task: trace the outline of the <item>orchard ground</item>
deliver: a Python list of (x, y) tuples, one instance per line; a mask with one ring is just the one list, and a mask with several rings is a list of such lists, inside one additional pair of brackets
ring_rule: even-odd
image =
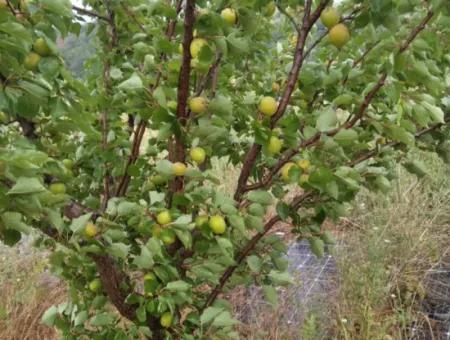
[[(419, 180), (399, 167), (394, 188), (388, 195), (362, 192), (353, 206), (349, 207), (349, 214), (341, 220), (335, 232), (339, 244), (331, 250), (336, 266), (337, 276), (329, 277), (325, 274), (320, 279), (329, 281), (326, 287), (333, 287), (331, 293), (318, 289), (303, 304), (294, 298), (299, 289), (309, 289), (311, 282), (308, 278), (312, 267), (294, 274), (294, 284), (280, 291), (278, 306), (273, 309), (255, 290), (242, 287), (233, 291), (230, 295), (237, 317), (243, 322), (238, 328), (243, 339), (319, 339), (332, 337), (341, 339), (404, 339), (414, 336), (418, 339), (429, 339), (432, 331), (436, 339), (445, 339), (443, 331), (448, 330), (449, 326), (432, 318), (423, 307), (428, 297), (435, 293), (429, 287), (426, 274), (450, 255), (450, 206), (449, 202), (450, 184), (449, 168), (435, 157), (419, 154), (430, 167), (429, 175)], [(67, 297), (64, 283), (52, 276), (48, 269), (47, 253), (31, 249), (30, 241), (25, 241), (21, 247), (13, 248), (2, 247), (0, 251), (0, 339), (57, 339), (59, 334), (55, 330), (41, 324), (41, 316), (50, 305), (63, 303)], [(224, 187), (233, 182), (237, 171), (217, 160), (214, 165), (217, 172), (225, 177)], [(289, 233), (289, 227), (283, 225), (272, 232), (282, 234), (290, 244), (295, 243), (295, 236)], [(291, 256), (291, 261), (301, 262), (305, 260)]]

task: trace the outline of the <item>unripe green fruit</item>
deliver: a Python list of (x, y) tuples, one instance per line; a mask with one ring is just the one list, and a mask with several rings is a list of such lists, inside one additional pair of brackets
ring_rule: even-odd
[(195, 147), (190, 150), (190, 156), (192, 160), (198, 164), (202, 164), (205, 161), (206, 157), (206, 153), (204, 149), (200, 147)]
[(204, 39), (200, 38), (196, 38), (192, 40), (190, 47), (190, 51), (192, 58), (197, 58), (203, 46), (207, 45), (207, 41)]
[(309, 174), (305, 174), (307, 173), (300, 175), (299, 181), (299, 185), (302, 186), (308, 182), (309, 180)]
[(169, 245), (173, 244), (176, 240), (176, 235), (173, 230), (169, 229), (162, 229), (160, 239), (161, 237), (161, 239), (165, 245)]
[(189, 108), (193, 113), (198, 114), (205, 112), (207, 108), (207, 100), (203, 97), (193, 97), (189, 102)]
[(147, 281), (157, 281), (157, 278), (155, 274), (153, 273), (148, 273), (144, 276), (144, 280)]
[(33, 46), (34, 51), (42, 57), (47, 56), (51, 54), (51, 51), (44, 38), (38, 38), (35, 42)]
[(290, 171), (292, 167), (297, 167), (297, 164), (296, 164), (292, 162), (287, 162), (281, 169), (281, 176), (283, 180), (287, 182), (290, 180), (289, 175), (289, 171)]
[(170, 312), (166, 312), (161, 316), (160, 321), (160, 325), (164, 328), (169, 328), (172, 324), (173, 320), (173, 316)]
[(155, 184), (157, 186), (163, 184), (167, 182), (167, 179), (164, 177), (160, 175), (155, 175), (150, 178), (151, 182)]
[(163, 230), (160, 225), (157, 224), (152, 227), (152, 236), (156, 238), (160, 238), (161, 236), (162, 230)]
[(147, 273), (144, 277), (144, 288), (146, 293), (154, 293), (156, 290), (159, 284), (156, 276), (154, 273)]
[(335, 46), (339, 48), (343, 47), (350, 39), (350, 34), (348, 28), (343, 24), (338, 24), (331, 29), (328, 34), (329, 38), (329, 41)]
[(8, 121), (8, 117), (5, 112), (1, 111), (0, 112), (0, 123), (7, 123)]
[(273, 82), (275, 83), (272, 83), (272, 90), (273, 92), (277, 92), (280, 91), (280, 86), (277, 82)]
[(297, 164), (303, 171), (307, 171), (310, 168), (311, 164), (309, 160), (307, 159), (302, 159), (297, 162)]
[(340, 16), (338, 12), (335, 8), (331, 7), (326, 7), (322, 12), (320, 18), (322, 23), (329, 29), (338, 24), (340, 20)]
[(172, 222), (172, 218), (169, 211), (166, 210), (161, 212), (157, 215), (157, 221), (160, 225), (164, 225), (168, 224)]
[(267, 17), (272, 17), (274, 14), (276, 10), (276, 6), (274, 2), (273, 1), (264, 7), (263, 11), (263, 15)]
[(196, 217), (195, 222), (195, 226), (198, 228), (200, 228), (206, 225), (207, 224), (209, 219), (207, 215), (200, 215)]
[(71, 169), (73, 168), (73, 164), (74, 164), (73, 160), (69, 159), (64, 159), (62, 162), (66, 169)]
[(98, 230), (95, 224), (91, 222), (88, 222), (85, 227), (85, 229), (84, 231), (86, 236), (90, 238), (97, 236)]
[(24, 67), (29, 70), (34, 71), (36, 70), (41, 59), (41, 57), (39, 54), (32, 52), (31, 52), (25, 57), (24, 62)]
[(209, 221), (209, 226), (212, 231), (216, 234), (222, 234), (225, 232), (226, 228), (226, 223), (223, 217), (218, 215), (214, 215), (216, 216), (212, 216)]
[(187, 168), (186, 165), (180, 162), (177, 162), (172, 164), (172, 171), (175, 176), (184, 176), (186, 172)]
[(167, 102), (167, 107), (170, 109), (175, 111), (177, 108), (177, 102), (172, 100)]
[(259, 105), (259, 111), (265, 115), (267, 116), (271, 116), (275, 114), (277, 110), (278, 106), (278, 105), (277, 101), (272, 97), (268, 97), (268, 96), (262, 98)]
[(89, 283), (89, 290), (95, 293), (101, 291), (102, 285), (101, 280), (98, 278), (95, 279)]
[(237, 20), (237, 15), (235, 10), (231, 8), (226, 8), (221, 11), (221, 16), (227, 23), (231, 25), (235, 25)]
[(283, 143), (278, 137), (272, 136), (271, 136), (269, 140), (269, 142), (267, 148), (268, 153), (272, 155), (278, 154), (281, 150), (283, 145)]
[(49, 187), (50, 191), (54, 194), (65, 194), (66, 192), (66, 186), (62, 183), (52, 183)]

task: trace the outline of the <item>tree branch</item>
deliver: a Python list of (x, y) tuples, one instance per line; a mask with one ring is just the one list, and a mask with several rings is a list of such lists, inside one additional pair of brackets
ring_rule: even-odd
[(297, 32), (299, 35), (300, 33), (300, 28), (293, 17), (288, 13), (286, 11), (280, 4), (278, 4), (276, 5), (280, 13), (284, 15), (292, 24), (294, 28)]
[[(192, 57), (190, 51), (190, 46), (193, 39), (193, 28), (195, 21), (195, 0), (186, 0), (185, 5), (184, 32), (184, 36), (182, 44), (183, 48), (183, 54), (182, 63), (179, 76), (178, 88), (177, 119), (181, 126), (185, 126), (187, 119), (187, 103), (189, 95), (189, 87), (191, 67), (190, 65)], [(185, 162), (185, 148), (181, 136), (175, 135), (169, 151), (169, 159), (173, 162)], [(183, 177), (176, 177), (172, 182), (170, 186), (169, 203), (172, 195), (177, 192), (183, 189), (184, 183)]]
[(406, 40), (400, 48), (397, 54), (401, 54), (407, 50), (410, 45), (420, 32), (425, 29), (428, 22), (430, 21), (434, 14), (433, 11), (429, 10), (418, 26), (412, 31)]
[(86, 15), (92, 17), (109, 22), (109, 18), (105, 16), (99, 14), (88, 10), (77, 6), (75, 6), (73, 4), (72, 9), (75, 11), (83, 15)]
[[(296, 84), (304, 59), (303, 55), (306, 39), (313, 25), (318, 19), (323, 10), (329, 2), (329, 0), (322, 0), (315, 11), (311, 15), (311, 0), (307, 0), (305, 6), (305, 10), (301, 28), (296, 45), (293, 65), (289, 74), (285, 89), (276, 112), (272, 118), (270, 123), (270, 127), (273, 128), (284, 113), (287, 107)], [(234, 199), (239, 202), (242, 198), (247, 182), (255, 162), (262, 148), (260, 144), (253, 143), (250, 149), (246, 154), (238, 181), (237, 188), (235, 192)]]
[[(109, 0), (105, 0), (105, 5), (108, 15), (108, 23), (111, 30), (110, 35), (111, 40), (107, 49), (108, 54), (109, 53), (113, 52), (118, 43), (118, 38), (117, 27), (115, 21), (115, 12), (111, 9), (111, 4)], [(101, 198), (101, 207), (102, 211), (105, 211), (111, 194), (110, 190), (111, 176), (108, 162), (104, 163), (105, 172), (103, 180), (103, 194)], [(109, 127), (108, 124), (108, 113), (105, 108), (101, 113), (100, 122), (101, 120), (102, 144), (102, 149), (105, 154), (108, 148), (107, 136)], [(104, 62), (103, 79), (106, 97), (111, 95), (111, 81), (110, 77), (111, 61), (109, 55)]]
[[(440, 128), (445, 125), (449, 125), (450, 123), (450, 117), (447, 117), (444, 121), (444, 123), (441, 123), (435, 124), (427, 128), (423, 129), (419, 131), (414, 135), (416, 139), (417, 139), (426, 134), (434, 131)], [(360, 155), (354, 160), (349, 163), (349, 166), (354, 166), (377, 155), (380, 151), (378, 149), (374, 149)], [(388, 147), (393, 147), (403, 144), (400, 142), (393, 142), (395, 141), (388, 143), (385, 145), (383, 145), (383, 149), (387, 148)]]
[[(129, 167), (134, 164), (137, 160), (139, 156), (139, 151), (142, 140), (146, 129), (147, 123), (146, 121), (142, 120), (136, 128), (133, 140), (132, 147), (132, 152), (128, 158), (127, 163), (125, 167), (124, 174), (121, 179), (115, 193), (115, 196), (124, 196), (128, 188), (129, 183), (131, 178), (128, 172)], [(176, 19), (170, 20), (165, 31), (166, 36), (170, 41), (174, 35), (176, 23)], [(162, 75), (162, 70), (160, 69), (157, 74), (155, 82), (151, 88), (152, 93), (159, 85)], [(181, 10), (182, 0), (177, 1), (176, 9), (177, 15)], [(162, 54), (162, 59), (164, 59), (165, 54)]]
[(124, 10), (128, 16), (132, 18), (133, 20), (137, 25), (141, 31), (141, 32), (146, 33), (147, 33), (145, 28), (142, 23), (138, 20), (135, 14), (132, 10), (130, 10), (128, 6), (122, 2), (121, 1), (121, 5)]

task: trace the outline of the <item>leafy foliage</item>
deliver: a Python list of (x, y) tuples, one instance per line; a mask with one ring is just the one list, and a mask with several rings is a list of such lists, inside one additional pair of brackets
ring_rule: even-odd
[[(419, 2), (414, 0), (344, 1), (338, 8), (341, 23), (331, 36), (318, 18), (330, 1), (276, 1), (278, 11), (273, 16), (274, 2), (263, 0), (231, 1), (204, 1), (84, 0), (89, 9), (73, 8), (67, 0), (0, 1), (0, 115), (0, 238), (11, 246), (32, 230), (41, 238), (39, 244), (52, 250), (51, 261), (54, 272), (70, 284), (70, 301), (47, 311), (43, 322), (58, 327), (67, 338), (85, 335), (90, 337), (124, 339), (143, 336), (195, 339), (212, 333), (219, 337), (237, 337), (229, 304), (218, 295), (240, 284), (261, 284), (270, 303), (277, 304), (275, 286), (290, 283), (282, 240), (267, 232), (281, 220), (290, 222), (298, 236), (308, 238), (318, 257), (333, 240), (330, 234), (320, 231), (325, 218), (337, 219), (362, 186), (386, 191), (394, 175), (392, 166), (414, 145), (437, 153), (449, 161), (449, 32), (450, 12), (446, 1)], [(56, 40), (95, 27), (96, 54), (85, 63), (86, 80), (78, 80), (66, 67), (56, 47)], [(224, 158), (241, 171), (233, 198), (217, 186), (221, 181), (210, 168), (211, 157)], [(407, 159), (404, 164), (413, 172), (424, 176), (427, 166)], [(84, 14), (97, 20), (81, 30), (80, 20)], [(290, 200), (288, 194), (293, 185), (301, 187), (301, 193)], [(276, 215), (266, 221), (269, 206), (276, 205)], [(201, 150), (196, 160), (189, 159), (189, 149)], [(120, 316), (129, 319), (131, 323), (118, 323)]]

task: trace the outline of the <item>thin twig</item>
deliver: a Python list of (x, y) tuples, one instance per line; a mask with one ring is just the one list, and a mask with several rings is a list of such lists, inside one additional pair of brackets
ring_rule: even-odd
[(288, 13), (287, 12), (280, 4), (277, 4), (278, 11), (282, 14), (291, 22), (298, 34), (300, 34), (300, 28), (293, 17)]
[[(129, 157), (125, 166), (124, 173), (116, 189), (115, 196), (124, 196), (127, 190), (130, 180), (130, 176), (128, 172), (129, 167), (135, 163), (139, 155), (139, 151), (140, 147), (147, 124), (147, 121), (141, 120), (137, 128), (136, 128), (132, 144), (132, 151)], [(171, 40), (174, 34), (175, 30), (176, 23), (176, 19), (174, 19), (169, 21), (166, 28), (165, 33), (168, 40)], [(160, 69), (157, 74), (155, 82), (151, 88), (151, 94), (159, 85), (160, 81), (162, 77), (162, 69)], [(177, 14), (181, 11), (182, 5), (182, 0), (177, 0), (176, 10)], [(161, 59), (164, 60), (165, 58), (165, 54), (161, 54)]]
[(107, 17), (91, 11), (77, 6), (75, 6), (73, 4), (72, 9), (81, 14), (96, 18), (109, 22), (110, 19)]
[(124, 10), (127, 14), (129, 16), (130, 16), (137, 25), (139, 28), (143, 33), (147, 33), (145, 28), (141, 22), (138, 19), (135, 14), (132, 10), (130, 10), (128, 6), (122, 2), (121, 1), (121, 5)]

